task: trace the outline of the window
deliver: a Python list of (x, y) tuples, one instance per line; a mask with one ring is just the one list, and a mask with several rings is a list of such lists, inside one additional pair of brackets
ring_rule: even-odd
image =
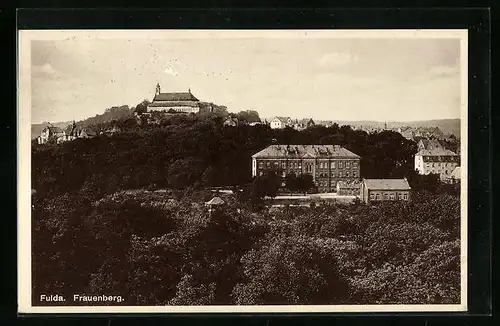
[(342, 162), (339, 162), (338, 164), (338, 168), (342, 168)]
[(398, 199), (401, 200), (402, 199), (402, 195), (400, 192), (398, 195)]
[(263, 165), (262, 161), (261, 163), (260, 161), (258, 164), (259, 169), (262, 169)]
[(301, 162), (298, 163), (298, 168), (301, 168)]
[(263, 172), (261, 170), (259, 173), (259, 176), (262, 176), (263, 174)]
[(357, 168), (357, 162), (353, 162), (353, 168)]
[(393, 200), (395, 199), (395, 197), (394, 193), (391, 193), (390, 195), (390, 199)]
[(277, 162), (274, 162), (275, 169), (276, 168), (280, 167), (279, 166), (279, 162), (275, 161)]
[(286, 167), (286, 162), (282, 162), (282, 168), (285, 169)]
[(380, 200), (380, 194), (376, 194), (376, 200)]
[(331, 177), (334, 178), (335, 177), (335, 173), (333, 172), (331, 172)]
[(270, 162), (267, 162), (266, 164), (267, 168), (270, 168)]
[(374, 200), (375, 198), (375, 194), (374, 193), (370, 193), (370, 200)]
[(350, 162), (346, 162), (345, 165), (346, 168), (350, 168)]
[(346, 176), (348, 179), (349, 175), (349, 171), (346, 172)]
[(331, 169), (334, 169), (335, 167), (335, 162), (332, 161), (331, 164)]
[(404, 200), (407, 200), (408, 198), (408, 194), (405, 193), (403, 196)]
[(353, 171), (353, 177), (357, 177), (357, 172), (355, 171)]
[(387, 200), (388, 198), (388, 194), (386, 193), (384, 193), (384, 199)]
[(339, 172), (339, 178), (342, 178), (342, 172)]

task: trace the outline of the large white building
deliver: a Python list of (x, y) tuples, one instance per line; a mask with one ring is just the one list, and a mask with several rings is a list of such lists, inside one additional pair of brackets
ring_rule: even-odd
[(460, 156), (456, 154), (450, 150), (441, 148), (434, 148), (436, 149), (420, 150), (415, 156), (415, 168), (419, 173), (424, 175), (431, 174), (439, 174), (441, 180), (445, 181), (449, 180), (453, 172), (457, 166), (460, 166)]
[(191, 93), (191, 89), (187, 92), (161, 93), (160, 85), (158, 83), (156, 87), (155, 95), (152, 102), (148, 105), (147, 110), (149, 112), (153, 111), (168, 112), (193, 113), (198, 113), (200, 110), (200, 101)]

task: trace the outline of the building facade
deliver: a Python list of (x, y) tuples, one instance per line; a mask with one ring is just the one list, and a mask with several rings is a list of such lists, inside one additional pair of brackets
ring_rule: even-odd
[(449, 179), (454, 169), (458, 166), (460, 166), (460, 156), (451, 151), (446, 149), (438, 148), (439, 149), (425, 150), (420, 150), (415, 156), (415, 168), (419, 173), (423, 175), (431, 174), (439, 174), (441, 180), (445, 181)]
[(406, 201), (410, 200), (410, 194), (411, 188), (406, 178), (402, 179), (365, 179), (361, 182), (360, 199), (366, 203), (373, 203), (385, 201), (390, 201), (401, 200)]
[(155, 95), (152, 102), (147, 106), (147, 112), (155, 111), (166, 112), (193, 113), (198, 113), (200, 110), (200, 101), (192, 94), (190, 89), (188, 92), (165, 93), (161, 93), (161, 89), (158, 83), (156, 87)]
[(252, 176), (262, 176), (268, 171), (278, 171), (283, 178), (288, 174), (293, 173), (297, 175), (302, 174), (311, 174), (319, 192), (335, 192), (338, 181), (352, 181), (360, 179), (360, 156), (344, 148), (337, 145), (271, 145), (252, 156)]

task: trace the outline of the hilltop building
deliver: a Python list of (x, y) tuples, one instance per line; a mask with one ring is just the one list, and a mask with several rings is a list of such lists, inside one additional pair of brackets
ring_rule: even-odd
[(434, 174), (439, 174), (441, 180), (445, 181), (450, 178), (453, 171), (456, 167), (460, 165), (460, 157), (456, 154), (450, 150), (442, 148), (437, 148), (433, 149), (425, 149), (421, 150), (416, 154), (414, 159), (415, 163), (415, 168), (419, 173), (424, 175), (433, 173)]
[(200, 110), (200, 101), (192, 94), (190, 88), (188, 92), (161, 93), (161, 89), (159, 84), (157, 84), (156, 87), (155, 95), (152, 102), (147, 107), (147, 112), (155, 111), (166, 112), (193, 113), (198, 113)]
[(442, 149), (446, 149), (446, 145), (444, 141), (443, 140), (433, 139), (420, 139), (417, 144), (418, 150), (431, 150)]
[(402, 179), (363, 179), (361, 186), (361, 195), (360, 199), (367, 203), (371, 203), (385, 201), (390, 201), (399, 200), (408, 201), (410, 198), (410, 192), (411, 188), (406, 178)]
[(263, 176), (267, 171), (276, 170), (280, 172), (283, 179), (288, 173), (303, 174), (311, 174), (319, 192), (330, 192), (336, 190), (337, 181), (352, 181), (360, 179), (360, 156), (348, 150), (337, 145), (271, 145), (252, 156), (252, 176)]

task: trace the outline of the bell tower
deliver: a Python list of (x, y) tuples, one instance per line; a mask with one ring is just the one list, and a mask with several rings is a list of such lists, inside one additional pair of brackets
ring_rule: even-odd
[(159, 95), (161, 90), (160, 85), (161, 84), (157, 83), (156, 88), (155, 95)]

